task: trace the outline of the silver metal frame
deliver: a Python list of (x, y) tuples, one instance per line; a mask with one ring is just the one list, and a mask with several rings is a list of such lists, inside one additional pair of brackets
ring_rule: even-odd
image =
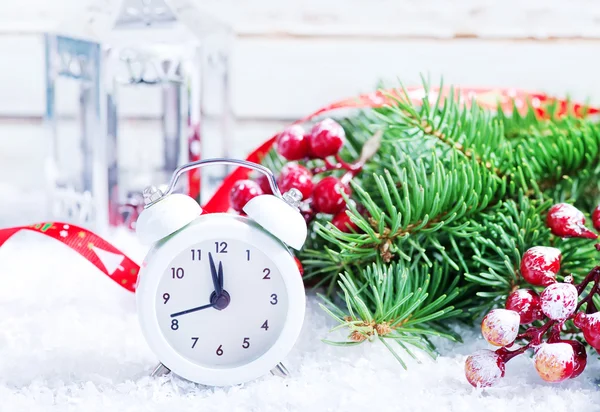
[(281, 198), (291, 205), (296, 207), (302, 196), (298, 189), (293, 189), (282, 195), (277, 184), (276, 178), (272, 171), (263, 165), (244, 160), (220, 158), (214, 159), (207, 159), (189, 163), (178, 168), (174, 171), (169, 184), (164, 188), (158, 188), (154, 186), (150, 186), (144, 190), (145, 208), (150, 207), (164, 197), (173, 193), (180, 177), (189, 171), (207, 166), (221, 165), (236, 166), (244, 167), (261, 173), (266, 176), (273, 194), (277, 197)]

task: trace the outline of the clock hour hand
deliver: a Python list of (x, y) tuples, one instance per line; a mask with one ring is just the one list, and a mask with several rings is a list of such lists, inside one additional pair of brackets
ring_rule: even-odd
[[(220, 296), (222, 292), (222, 282), (219, 281), (219, 276), (211, 253), (209, 253), (209, 257), (211, 274), (214, 288), (215, 290), (215, 295)], [(222, 267), (220, 264), (220, 268)]]
[(215, 303), (210, 303), (212, 304), (209, 304), (194, 308), (179, 312), (171, 314), (170, 317), (174, 318), (175, 317), (191, 313), (210, 308), (215, 306)]
[(223, 267), (222, 262), (219, 262), (218, 275), (219, 290), (222, 292), (223, 290), (224, 281), (223, 272)]

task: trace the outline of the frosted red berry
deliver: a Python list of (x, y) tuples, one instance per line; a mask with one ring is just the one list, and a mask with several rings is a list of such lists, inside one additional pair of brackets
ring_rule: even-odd
[(584, 214), (572, 205), (564, 203), (560, 203), (551, 207), (548, 213), (546, 221), (547, 225), (553, 234), (564, 238), (569, 237), (576, 237), (592, 239), (596, 239), (598, 236), (584, 225), (586, 220)]
[(541, 303), (541, 308), (543, 312), (549, 319), (562, 321), (567, 319), (575, 312), (578, 299), (578, 293), (576, 287), (568, 283), (555, 283), (548, 286), (540, 295)]
[(343, 209), (337, 213), (332, 219), (332, 224), (342, 232), (350, 232), (358, 230), (358, 226), (353, 222), (351, 220), (347, 209)]
[(257, 196), (264, 194), (260, 187), (257, 183), (251, 180), (240, 180), (235, 183), (231, 189), (229, 198), (230, 200), (230, 205), (235, 211), (241, 212), (248, 201)]
[(560, 382), (569, 378), (573, 375), (575, 361), (573, 348), (570, 344), (562, 342), (556, 343), (543, 343), (536, 349), (534, 360), (535, 367), (540, 377), (547, 382)]
[(552, 247), (538, 246), (529, 249), (524, 253), (521, 260), (520, 269), (521, 274), (525, 281), (533, 285), (540, 286), (547, 286), (556, 281), (555, 278), (560, 269), (560, 265), (562, 256), (560, 250)]
[(587, 355), (585, 346), (581, 343), (575, 340), (566, 340), (562, 341), (572, 346), (574, 354), (574, 366), (573, 371), (570, 377), (570, 379), (576, 378), (578, 376), (583, 372), (586, 366), (587, 362)]
[(315, 211), (322, 213), (335, 214), (344, 208), (345, 202), (342, 195), (343, 192), (349, 195), (351, 191), (348, 185), (342, 183), (338, 178), (331, 176), (324, 178), (316, 184), (314, 188), (312, 205)]
[(299, 160), (308, 157), (309, 153), (309, 148), (308, 139), (305, 135), (305, 132), (302, 126), (298, 125), (294, 125), (289, 127), (279, 134), (276, 139), (276, 149), (279, 154), (288, 160)]
[(600, 205), (598, 205), (594, 210), (592, 214), (592, 219), (593, 227), (598, 231), (600, 231)]
[(518, 313), (514, 311), (505, 309), (494, 309), (487, 314), (482, 321), (481, 328), (483, 337), (491, 344), (497, 346), (507, 346), (513, 343), (517, 337), (520, 321), (520, 317)]
[(578, 312), (574, 319), (574, 323), (583, 333), (585, 340), (593, 347), (600, 352), (600, 311), (592, 314), (586, 314), (582, 312)]
[(313, 191), (312, 173), (309, 170), (302, 166), (294, 163), (290, 163), (283, 167), (277, 181), (280, 190), (283, 194), (293, 188), (298, 189), (302, 194), (304, 200), (310, 197)]
[(472, 386), (477, 387), (490, 387), (497, 383), (505, 374), (505, 363), (501, 356), (490, 350), (480, 350), (467, 357), (465, 364), (465, 377)]
[(317, 158), (325, 158), (325, 157), (337, 154), (344, 144), (345, 142), (345, 132), (341, 125), (332, 119), (325, 119), (315, 124), (312, 129), (308, 137), (309, 147), (311, 156)]
[(270, 186), (269, 180), (266, 175), (260, 174), (256, 179), (256, 181), (259, 186), (260, 187), (264, 194), (272, 194), (272, 190)]
[(543, 319), (544, 315), (541, 309), (541, 300), (538, 294), (534, 291), (530, 289), (517, 289), (508, 296), (505, 307), (506, 309), (514, 311), (518, 313), (520, 317), (520, 324), (528, 324), (534, 322), (534, 321)]

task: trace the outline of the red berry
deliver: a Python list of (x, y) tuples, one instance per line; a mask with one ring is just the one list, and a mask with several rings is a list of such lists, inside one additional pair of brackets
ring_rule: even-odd
[(560, 237), (576, 237), (592, 239), (596, 239), (598, 236), (584, 225), (586, 220), (584, 214), (572, 205), (564, 203), (560, 203), (551, 207), (548, 213), (546, 221), (548, 226), (553, 234)]
[(547, 382), (560, 382), (571, 377), (574, 371), (574, 349), (570, 344), (562, 342), (556, 343), (542, 343), (537, 349), (535, 353), (535, 367), (540, 377)]
[(567, 319), (575, 312), (578, 299), (578, 293), (576, 287), (571, 284), (565, 283), (555, 283), (548, 286), (540, 295), (541, 303), (541, 308), (543, 312), (549, 319), (561, 321)]
[(520, 317), (520, 324), (528, 324), (534, 322), (534, 321), (543, 319), (544, 315), (541, 309), (541, 300), (538, 294), (534, 291), (530, 289), (517, 289), (508, 296), (505, 307), (509, 310), (512, 310), (518, 313)]
[(313, 191), (312, 174), (309, 170), (302, 166), (294, 163), (289, 163), (283, 167), (277, 181), (280, 190), (283, 194), (293, 188), (298, 189), (302, 194), (304, 200), (310, 197)]
[(341, 125), (332, 119), (325, 119), (315, 124), (312, 129), (308, 138), (310, 150), (310, 154), (314, 157), (321, 158), (337, 154), (345, 142), (345, 133)]
[(520, 319), (519, 314), (515, 311), (503, 309), (494, 309), (487, 314), (482, 321), (481, 328), (483, 337), (491, 344), (497, 346), (508, 346), (514, 342), (518, 334)]
[(359, 230), (358, 229), (358, 226), (353, 222), (351, 220), (347, 209), (343, 209), (336, 214), (332, 219), (332, 224), (341, 231), (347, 233)]
[(592, 221), (594, 228), (598, 231), (600, 231), (600, 205), (598, 205), (594, 210), (592, 214)]
[(586, 314), (582, 312), (578, 312), (574, 319), (574, 323), (578, 328), (582, 330), (585, 340), (593, 347), (598, 351), (600, 351), (600, 311), (592, 314)]
[(272, 190), (270, 186), (269, 180), (266, 175), (260, 174), (256, 179), (256, 181), (259, 186), (265, 195), (266, 194), (272, 194)]
[(276, 139), (276, 149), (279, 154), (288, 160), (299, 160), (308, 157), (309, 149), (308, 139), (305, 135), (304, 129), (299, 125), (294, 125), (289, 127), (279, 134)]
[(240, 180), (235, 183), (232, 188), (230, 192), (230, 204), (233, 209), (239, 212), (241, 212), (248, 201), (257, 196), (263, 194), (263, 192), (257, 183), (251, 180)]
[(586, 366), (587, 362), (587, 357), (586, 350), (585, 346), (581, 343), (575, 340), (565, 340), (564, 343), (567, 343), (572, 346), (574, 353), (574, 369), (570, 377), (572, 379), (580, 375), (584, 370)]
[(468, 357), (465, 362), (465, 374), (466, 378), (471, 385), (475, 387), (486, 387), (493, 386), (500, 378), (504, 377), (505, 371), (505, 363), (501, 356), (490, 350), (479, 350)]
[(537, 246), (529, 249), (523, 254), (520, 267), (520, 271), (523, 278), (530, 284), (538, 286), (547, 286), (552, 283), (556, 282), (555, 278), (560, 269), (560, 265), (562, 256), (560, 250), (551, 247)]
[(351, 191), (348, 185), (344, 184), (338, 179), (332, 176), (324, 178), (316, 184), (313, 193), (313, 208), (318, 212), (331, 214), (335, 214), (344, 208), (345, 201), (342, 196), (342, 191), (349, 195)]

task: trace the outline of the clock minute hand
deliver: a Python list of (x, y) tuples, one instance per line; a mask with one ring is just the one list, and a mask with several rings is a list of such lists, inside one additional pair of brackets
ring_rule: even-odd
[(219, 275), (217, 272), (217, 270), (211, 253), (209, 253), (210, 268), (213, 284), (217, 297), (221, 295), (222, 291), (222, 283), (219, 282)]
[(187, 314), (206, 309), (216, 306), (214, 305), (216, 304), (213, 303), (209, 304), (190, 309), (175, 313), (174, 313), (170, 315), (171, 318)]

